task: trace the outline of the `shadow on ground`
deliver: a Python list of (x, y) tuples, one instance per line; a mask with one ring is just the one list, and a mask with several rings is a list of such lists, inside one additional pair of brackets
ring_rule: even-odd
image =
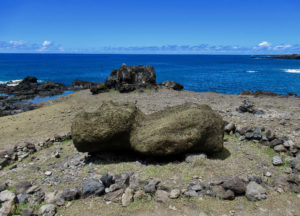
[[(86, 159), (87, 164), (88, 163), (101, 164), (109, 164), (125, 162), (133, 162), (137, 161), (141, 163), (142, 164), (147, 165), (151, 164), (153, 165), (157, 164), (161, 165), (169, 163), (176, 163), (185, 161), (186, 157), (189, 155), (197, 155), (202, 153), (200, 152), (193, 152), (182, 154), (170, 156), (155, 157), (151, 156), (142, 155), (132, 151), (123, 151), (121, 152), (104, 152), (93, 154), (88, 155)], [(220, 152), (216, 153), (207, 156), (209, 160), (224, 160), (228, 158), (231, 154), (229, 150), (225, 148)]]

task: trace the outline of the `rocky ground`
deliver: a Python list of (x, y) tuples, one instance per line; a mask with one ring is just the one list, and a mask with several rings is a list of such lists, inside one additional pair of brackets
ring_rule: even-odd
[[(11, 149), (18, 144), (20, 148), (15, 148), (13, 155), (18, 155), (19, 160), (11, 162), (0, 171), (1, 194), (8, 200), (0, 202), (9, 207), (9, 197), (14, 199), (14, 195), (25, 202), (16, 204), (12, 214), (19, 214), (30, 209), (45, 215), (52, 215), (51, 212), (57, 211), (57, 215), (221, 215), (299, 215), (300, 210), (299, 183), (299, 174), (294, 162), (300, 143), (300, 99), (296, 97), (276, 96), (255, 97), (251, 95), (227, 95), (210, 92), (206, 93), (198, 93), (186, 91), (176, 91), (163, 88), (156, 90), (137, 91), (123, 94), (114, 91), (93, 95), (87, 90), (82, 91), (40, 104), (38, 109), (11, 116), (0, 117), (0, 151)], [(70, 130), (72, 120), (79, 111), (94, 111), (105, 100), (136, 102), (137, 107), (147, 114), (172, 106), (190, 102), (209, 105), (221, 115), (225, 121), (234, 123), (239, 133), (235, 135), (233, 129), (228, 129), (224, 144), (225, 150), (221, 153), (212, 157), (200, 155), (175, 158), (165, 161), (154, 161), (149, 158), (126, 155), (105, 154), (92, 157), (76, 151), (69, 136), (65, 136)], [(99, 180), (106, 173), (112, 176), (115, 182), (111, 186), (99, 184)], [(276, 135), (276, 139), (266, 141), (274, 144), (273, 148), (264, 144), (263, 136), (267, 136), (268, 129)], [(278, 163), (276, 156), (282, 158), (282, 163)], [(96, 189), (92, 190), (93, 185)]]

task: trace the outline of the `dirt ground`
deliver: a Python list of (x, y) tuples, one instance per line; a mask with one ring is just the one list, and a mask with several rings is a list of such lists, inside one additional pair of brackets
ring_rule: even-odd
[[(233, 122), (239, 126), (255, 125), (269, 128), (280, 136), (288, 136), (295, 142), (300, 142), (300, 99), (292, 97), (259, 97), (231, 95), (227, 95), (210, 92), (206, 93), (198, 93), (187, 91), (180, 92), (161, 88), (159, 91), (146, 91), (142, 93), (135, 92), (127, 94), (121, 94), (114, 91), (93, 96), (89, 91), (82, 91), (45, 103), (42, 108), (12, 116), (0, 117), (0, 150), (4, 150), (24, 141), (30, 141), (36, 143), (56, 134), (65, 134), (70, 131), (70, 127), (73, 117), (82, 110), (93, 111), (105, 100), (124, 101), (134, 101), (144, 113), (151, 113), (167, 107), (189, 102), (209, 105), (223, 116), (224, 120)], [(271, 172), (270, 182), (283, 175), (285, 166), (275, 168), (272, 164), (272, 157), (277, 154), (270, 148), (251, 141), (239, 141), (233, 136), (226, 136), (224, 144), (227, 153), (203, 160), (191, 164), (181, 160), (169, 161), (161, 163), (140, 164), (138, 159), (126, 160), (113, 158), (97, 163), (91, 163), (78, 166), (73, 165), (82, 154), (77, 152), (71, 141), (65, 142), (42, 150), (27, 158), (21, 162), (17, 162), (17, 168), (13, 169), (8, 167), (1, 171), (0, 182), (9, 182), (13, 184), (21, 181), (28, 180), (39, 186), (45, 191), (52, 191), (81, 185), (82, 181), (92, 177), (98, 177), (104, 173), (116, 174), (122, 172), (133, 171), (142, 179), (157, 178), (169, 187), (185, 188), (192, 180), (201, 178), (211, 182), (229, 178), (239, 175), (255, 174), (262, 176), (267, 171)], [(183, 196), (166, 204), (157, 203), (154, 198), (150, 201), (135, 201), (125, 208), (115, 203), (106, 203), (102, 197), (94, 197), (73, 201), (58, 209), (57, 215), (93, 215), (109, 216), (120, 215), (148, 216), (161, 215), (229, 216), (234, 215), (247, 216), (254, 215), (295, 216), (300, 215), (300, 199), (297, 194), (288, 192), (280, 193), (273, 190), (268, 190), (267, 199), (259, 202), (250, 202), (244, 197), (238, 197), (232, 201), (226, 201), (206, 196), (187, 199)], [(243, 114), (236, 112), (237, 108), (246, 97), (255, 103), (256, 108), (266, 111), (264, 115)], [(53, 151), (60, 151), (61, 158), (49, 157)], [(45, 171), (52, 171), (51, 179), (44, 176)], [(70, 164), (69, 168), (65, 168), (66, 163)]]

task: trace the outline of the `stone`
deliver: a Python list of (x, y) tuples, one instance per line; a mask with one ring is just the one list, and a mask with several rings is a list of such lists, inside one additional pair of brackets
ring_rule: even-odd
[(157, 190), (155, 195), (155, 199), (157, 202), (166, 203), (169, 201), (169, 193), (163, 190)]
[(149, 181), (148, 184), (147, 183), (144, 187), (144, 192), (147, 193), (155, 193), (157, 188), (157, 186), (160, 182), (160, 181), (153, 179)]
[(3, 203), (2, 204), (2, 205), (0, 209), (0, 216), (4, 216), (11, 215), (15, 208), (15, 204), (13, 200), (9, 200), (11, 201), (7, 201)]
[(72, 189), (64, 189), (62, 193), (61, 192), (60, 197), (66, 201), (70, 201), (78, 199), (80, 196), (80, 191), (78, 189), (74, 188)]
[(244, 194), (246, 190), (246, 186), (244, 182), (241, 178), (237, 177), (235, 177), (231, 179), (224, 182), (222, 186), (223, 186), (224, 189), (233, 191), (235, 194), (240, 195)]
[(162, 83), (165, 87), (175, 90), (179, 91), (182, 90), (183, 90), (184, 86), (174, 81), (166, 81)]
[(40, 188), (38, 186), (34, 185), (32, 186), (26, 190), (27, 195), (28, 194), (32, 194), (40, 190)]
[(198, 196), (198, 193), (196, 191), (192, 190), (186, 190), (184, 193), (185, 196), (188, 197), (194, 197)]
[(71, 128), (73, 140), (74, 145), (78, 151), (83, 152), (90, 152), (90, 153), (106, 151), (119, 151), (126, 150), (130, 149), (130, 134), (132, 125), (135, 120), (137, 113), (140, 112), (137, 108), (134, 103), (118, 102), (106, 101), (108, 102), (103, 102), (101, 106), (96, 111), (92, 113), (82, 112), (77, 115), (74, 119)]
[(129, 205), (133, 200), (133, 190), (129, 188), (126, 188), (124, 194), (122, 196), (122, 201), (121, 199), (122, 203), (122, 206), (125, 207)]
[(28, 201), (29, 195), (27, 194), (18, 194), (17, 197), (17, 202), (20, 203), (26, 203)]
[(203, 189), (203, 187), (199, 184), (191, 184), (188, 189), (191, 190), (198, 192), (198, 191), (202, 191)]
[(56, 206), (52, 204), (47, 204), (42, 206), (41, 206), (39, 210), (39, 213), (43, 216), (54, 216), (56, 213)]
[(223, 200), (231, 200), (235, 199), (235, 197), (234, 192), (230, 190), (225, 190), (222, 186), (216, 185), (218, 186), (214, 186), (213, 185), (212, 190), (216, 197), (217, 197)]
[(253, 138), (253, 139), (257, 140), (261, 140), (262, 138), (262, 131), (260, 127), (256, 127), (253, 132), (253, 136), (252, 134)]
[(56, 203), (56, 201), (58, 197), (59, 194), (58, 191), (55, 191), (51, 192), (46, 192), (45, 195), (45, 199), (44, 197), (45, 203), (50, 204)]
[(18, 183), (14, 186), (17, 194), (21, 194), (26, 192), (32, 185), (31, 183), (27, 181), (22, 181), (24, 182), (20, 182)]
[(142, 65), (138, 66), (126, 66), (126, 64), (122, 64), (121, 68), (113, 70), (110, 75), (110, 77), (106, 78), (105, 86), (109, 89), (115, 89), (119, 90), (123, 92), (129, 92), (124, 90), (127, 86), (131, 86), (130, 91), (132, 91), (138, 88), (145, 87), (156, 84), (156, 73), (153, 67), (149, 65), (143, 66)]
[(207, 159), (207, 155), (203, 154), (188, 154), (185, 159), (186, 162), (189, 163), (193, 163), (198, 160), (203, 160)]
[(151, 195), (147, 193), (143, 192), (145, 191), (139, 190), (135, 192), (134, 196), (134, 200), (138, 200), (149, 201), (151, 200)]
[(15, 193), (12, 192), (8, 190), (3, 190), (5, 191), (0, 192), (0, 203), (6, 202), (9, 201), (14, 201), (16, 200), (16, 196)]
[(104, 194), (105, 190), (105, 187), (102, 182), (97, 179), (93, 178), (89, 179), (83, 183), (82, 190), (82, 195), (84, 196), (88, 196), (93, 194), (97, 195), (101, 195)]
[(264, 199), (266, 199), (266, 190), (260, 185), (255, 182), (252, 181), (247, 185), (246, 190), (246, 196), (248, 200), (253, 201), (258, 201)]
[(51, 176), (52, 174), (52, 172), (50, 171), (46, 171), (45, 174), (47, 176)]
[(284, 145), (280, 144), (281, 145), (277, 145), (274, 147), (274, 151), (279, 152), (286, 152), (287, 150)]
[(275, 166), (279, 166), (284, 164), (282, 158), (279, 156), (274, 156), (272, 159), (272, 164)]
[(120, 203), (122, 199), (123, 194), (125, 190), (125, 189), (122, 188), (112, 192), (110, 192), (104, 195), (104, 200), (106, 201), (110, 201)]
[(4, 191), (7, 187), (7, 186), (6, 182), (5, 184), (0, 184), (0, 192)]
[(224, 127), (225, 132), (230, 133), (232, 130), (234, 132), (236, 127), (234, 123), (228, 123), (225, 127), (225, 129)]
[(274, 148), (275, 146), (283, 144), (283, 140), (279, 139), (275, 139), (270, 142), (270, 147)]
[(291, 168), (299, 172), (300, 172), (300, 154), (298, 154), (291, 162)]
[(113, 176), (108, 174), (103, 174), (100, 179), (102, 183), (103, 183), (106, 188), (113, 184)]
[(271, 177), (272, 175), (268, 170), (265, 174), (266, 177)]
[(270, 141), (274, 140), (275, 138), (275, 134), (273, 133), (269, 130), (266, 132), (266, 138)]
[(173, 189), (170, 191), (169, 198), (174, 199), (176, 199), (180, 196), (181, 192), (179, 189)]
[(224, 134), (222, 117), (208, 106), (189, 103), (169, 108), (149, 115), (140, 115), (134, 123), (130, 138), (130, 142), (132, 149), (144, 155), (163, 156), (174, 155), (189, 152), (201, 152), (211, 154), (222, 151), (223, 149), (223, 140)]

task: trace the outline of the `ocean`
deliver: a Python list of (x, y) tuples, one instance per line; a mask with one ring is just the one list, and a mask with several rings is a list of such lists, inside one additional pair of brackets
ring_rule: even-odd
[(184, 85), (184, 89), (199, 92), (214, 91), (219, 93), (238, 94), (244, 90), (259, 90), (272, 91), (280, 94), (295, 93), (300, 94), (300, 60), (276, 59), (262, 59), (252, 58), (248, 55), (134, 55), (112, 54), (0, 54), (0, 83), (12, 80), (19, 80), (29, 75), (37, 77), (41, 81), (49, 80), (70, 85), (74, 79), (103, 82), (113, 69), (118, 68), (124, 63), (128, 65), (153, 65), (157, 74), (157, 81), (162, 82), (168, 80), (173, 80)]

